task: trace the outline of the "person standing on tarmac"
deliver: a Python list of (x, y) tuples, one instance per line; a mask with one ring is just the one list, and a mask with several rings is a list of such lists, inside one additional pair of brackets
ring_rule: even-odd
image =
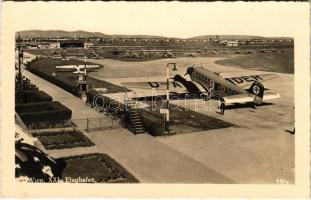
[(225, 102), (223, 97), (221, 97), (220, 100), (220, 112), (223, 116), (224, 115), (225, 109)]

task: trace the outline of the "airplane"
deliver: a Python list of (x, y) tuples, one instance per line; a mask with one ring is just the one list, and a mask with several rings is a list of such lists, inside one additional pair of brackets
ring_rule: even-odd
[[(73, 69), (73, 73), (76, 74), (85, 73), (85, 65), (60, 65), (62, 66), (57, 66), (54, 68), (65, 71), (67, 70), (72, 71)], [(86, 65), (86, 69), (97, 69), (101, 67), (98, 65)]]
[[(173, 81), (170, 82), (169, 86), (173, 88), (171, 94), (183, 96), (193, 96), (198, 97), (198, 95), (207, 94), (211, 98), (222, 100), (226, 106), (228, 104), (249, 103), (253, 103), (254, 108), (259, 105), (268, 100), (280, 98), (280, 94), (271, 92), (263, 86), (262, 82), (268, 80), (273, 79), (278, 77), (278, 75), (270, 73), (269, 74), (251, 75), (236, 77), (231, 77), (223, 78), (220, 73), (216, 73), (208, 70), (202, 67), (189, 66), (184, 76), (188, 75), (191, 80), (189, 81), (180, 75), (178, 74), (174, 76)], [(123, 86), (131, 88), (151, 89), (155, 89), (158, 91), (165, 91), (167, 86), (166, 80), (162, 82), (129, 82), (121, 83)], [(147, 99), (151, 97), (139, 97), (138, 100)], [(150, 98), (156, 98), (155, 96)]]

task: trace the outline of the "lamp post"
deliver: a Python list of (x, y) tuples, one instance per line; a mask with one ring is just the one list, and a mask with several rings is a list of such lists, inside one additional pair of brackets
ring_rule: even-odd
[(82, 88), (82, 99), (84, 100), (86, 98), (87, 94), (87, 66), (86, 59), (86, 55), (85, 53), (84, 60), (84, 74), (82, 80), (82, 86), (81, 84)]
[(86, 81), (87, 71), (86, 59), (86, 55), (85, 53), (84, 60), (84, 81)]
[(169, 107), (169, 78), (170, 80), (169, 73), (169, 67), (172, 66), (173, 66), (173, 71), (177, 71), (176, 64), (177, 63), (168, 63), (166, 69), (166, 78), (167, 82), (166, 99), (166, 109), (165, 114), (166, 112), (165, 123), (165, 131), (169, 133), (170, 131), (170, 124)]
[(22, 76), (21, 67), (23, 55), (23, 51), (21, 49), (21, 39), (19, 35), (18, 36), (18, 37), (16, 41), (17, 48), (18, 52), (18, 82), (19, 86), (18, 91), (18, 100), (21, 104), (22, 100), (22, 89), (23, 91), (22, 84)]

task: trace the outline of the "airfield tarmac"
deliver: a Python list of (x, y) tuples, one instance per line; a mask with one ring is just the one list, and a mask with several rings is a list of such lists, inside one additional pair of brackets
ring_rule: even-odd
[[(229, 106), (223, 116), (216, 113), (217, 109), (217, 102), (211, 100), (209, 110), (200, 109), (200, 107), (195, 108), (195, 102), (198, 106), (203, 102), (191, 100), (186, 101), (188, 109), (193, 109), (203, 114), (234, 124), (234, 127), (183, 134), (165, 137), (153, 137), (154, 140), (164, 145), (191, 158), (212, 170), (237, 183), (276, 183), (277, 180), (282, 179), (288, 180), (290, 183), (294, 183), (294, 163), (295, 159), (294, 154), (294, 144), (295, 136), (290, 133), (294, 127), (294, 75), (278, 73), (279, 77), (275, 79), (264, 82), (264, 86), (274, 92), (279, 92), (282, 98), (271, 101), (272, 104), (260, 106), (255, 109), (241, 105), (239, 106)], [(178, 72), (171, 72), (171, 77), (175, 73), (184, 74), (188, 66), (193, 64), (200, 65), (214, 72), (222, 72), (222, 77), (267, 73), (271, 72), (248, 70), (233, 66), (224, 66), (216, 64), (215, 61), (224, 58), (209, 57), (197, 58), (173, 58), (142, 62), (128, 62), (106, 59), (89, 59), (89, 61), (96, 63), (103, 64), (105, 67), (95, 72), (89, 73), (90, 76), (116, 84), (121, 85), (121, 82), (154, 81), (158, 81), (165, 80), (166, 64), (170, 62), (176, 62), (178, 66)], [(136, 89), (139, 94), (150, 94), (150, 91)], [(174, 103), (184, 107), (184, 101), (180, 102), (172, 101)]]

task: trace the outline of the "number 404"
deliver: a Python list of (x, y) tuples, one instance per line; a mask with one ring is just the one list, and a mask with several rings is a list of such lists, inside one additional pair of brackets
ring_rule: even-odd
[(276, 183), (279, 184), (289, 184), (289, 181), (286, 179), (282, 179), (284, 178), (280, 179), (276, 179)]

